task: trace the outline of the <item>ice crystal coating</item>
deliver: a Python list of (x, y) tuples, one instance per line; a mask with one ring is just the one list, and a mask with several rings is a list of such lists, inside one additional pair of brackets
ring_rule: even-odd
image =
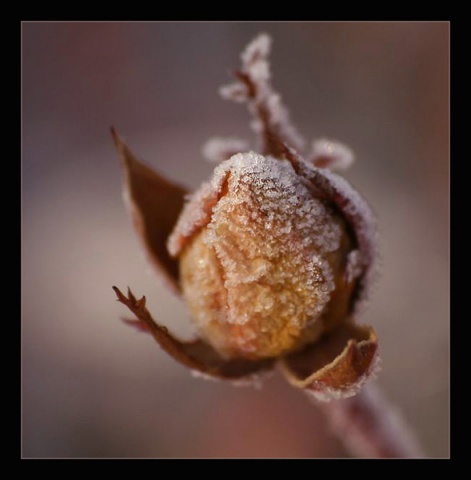
[(378, 273), (377, 269), (378, 243), (376, 221), (373, 213), (367, 202), (351, 185), (345, 178), (326, 169), (315, 169), (304, 163), (303, 174), (313, 182), (324, 187), (329, 196), (336, 199), (348, 224), (354, 229), (358, 251), (351, 253), (347, 266), (346, 275), (350, 278), (357, 277), (361, 271), (361, 278), (354, 304), (354, 313), (358, 313), (362, 309), (366, 302)]
[(302, 149), (305, 142), (291, 122), (287, 108), (283, 105), (280, 94), (274, 90), (269, 81), (271, 77), (270, 66), (268, 59), (271, 49), (271, 37), (263, 33), (255, 38), (246, 48), (241, 55), (242, 66), (240, 71), (236, 72), (237, 82), (222, 87), (219, 92), (224, 99), (231, 100), (239, 103), (246, 102), (249, 110), (255, 119), (251, 122), (251, 127), (261, 141), (260, 149), (266, 153), (267, 147), (262, 145), (266, 140), (264, 136), (267, 129), (267, 121), (271, 131), (275, 132), (290, 145), (297, 149)]
[(345, 170), (351, 166), (354, 160), (354, 155), (352, 150), (344, 144), (339, 142), (323, 138), (316, 140), (312, 143), (312, 150), (309, 157), (311, 162), (317, 167), (322, 168), (328, 168), (332, 170)]
[(200, 199), (211, 197), (206, 183), (187, 206), (174, 232), (188, 233), (195, 220), (209, 214), (208, 222), (189, 242), (180, 255), (181, 279), (185, 299), (202, 336), (224, 355), (252, 358), (273, 357), (300, 347), (315, 340), (324, 329), (322, 316), (341, 275), (350, 246), (343, 219), (323, 200), (315, 198), (301, 177), (297, 175), (289, 161), (276, 159), (251, 152), (236, 155), (216, 168), (212, 181), (213, 191), (221, 190), (220, 196), (208, 213)]

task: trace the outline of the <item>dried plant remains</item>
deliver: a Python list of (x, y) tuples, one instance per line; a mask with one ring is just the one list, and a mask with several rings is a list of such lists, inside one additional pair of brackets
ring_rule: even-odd
[(219, 91), (224, 98), (246, 104), (253, 118), (251, 125), (259, 142), (252, 148), (245, 140), (212, 138), (203, 148), (204, 156), (218, 163), (211, 179), (190, 195), (184, 187), (165, 178), (135, 158), (120, 136), (113, 130), (114, 140), (124, 167), (126, 192), (135, 226), (153, 262), (172, 290), (182, 296), (199, 334), (197, 339), (185, 342), (176, 338), (154, 320), (145, 305), (145, 296), (138, 300), (129, 289), (127, 295), (114, 287), (119, 300), (133, 312), (137, 319), (127, 322), (149, 332), (167, 353), (194, 372), (215, 378), (251, 382), (260, 374), (277, 366), (290, 384), (326, 401), (352, 396), (376, 373), (379, 361), (376, 335), (372, 327), (357, 325), (357, 317), (367, 296), (375, 270), (376, 230), (371, 209), (346, 180), (331, 171), (345, 169), (353, 163), (353, 154), (346, 146), (328, 139), (316, 140), (304, 159), (301, 155), (305, 143), (291, 123), (280, 96), (271, 85), (268, 58), (271, 46), (270, 36), (261, 34), (241, 54), (242, 66), (234, 74), (236, 81)]

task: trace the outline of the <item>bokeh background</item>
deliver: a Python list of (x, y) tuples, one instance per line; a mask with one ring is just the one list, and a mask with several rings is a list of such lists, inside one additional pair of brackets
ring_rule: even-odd
[(146, 262), (122, 201), (120, 167), (108, 129), (114, 124), (141, 158), (168, 176), (194, 188), (209, 176), (213, 167), (201, 158), (201, 146), (209, 136), (234, 134), (252, 139), (245, 108), (220, 100), (216, 89), (230, 79), (228, 71), (238, 66), (240, 50), (262, 30), (274, 36), (272, 63), (275, 86), (282, 94), (300, 131), (309, 139), (325, 136), (339, 139), (354, 148), (358, 160), (346, 176), (369, 201), (378, 216), (381, 238), (381, 276), (362, 321), (376, 325), (384, 367), (377, 383), (411, 423), (430, 457), (448, 457), (449, 451), (449, 23), (435, 23), (43, 23), (22, 23), (22, 233), (22, 456), (27, 458), (100, 457), (345, 457), (342, 447), (327, 431), (324, 419), (306, 398), (275, 375), (259, 390), (196, 379), (160, 351), (151, 338), (129, 328), (118, 319), (128, 313), (116, 300), (110, 286), (131, 286), (137, 295), (145, 294), (154, 317), (184, 336), (191, 333), (185, 308), (165, 290)]

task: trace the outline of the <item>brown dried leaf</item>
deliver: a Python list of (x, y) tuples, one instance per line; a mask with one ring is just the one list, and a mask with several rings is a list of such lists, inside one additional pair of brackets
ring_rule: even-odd
[(168, 332), (167, 328), (156, 323), (145, 306), (146, 301), (145, 296), (138, 300), (129, 289), (126, 297), (117, 287), (113, 287), (119, 301), (128, 307), (136, 316), (138, 320), (125, 322), (139, 329), (149, 331), (160, 346), (175, 360), (192, 370), (211, 377), (230, 380), (237, 380), (245, 377), (249, 380), (253, 379), (254, 375), (263, 370), (271, 369), (274, 360), (252, 361), (241, 359), (225, 360), (209, 345), (200, 339), (189, 342), (184, 342), (177, 339)]
[(150, 258), (159, 273), (163, 275), (172, 290), (176, 293), (180, 292), (179, 284), (178, 263), (169, 255), (166, 245), (167, 239), (176, 223), (184, 203), (184, 196), (188, 193), (185, 188), (168, 180), (138, 160), (113, 127), (112, 135), (124, 169), (125, 177), (125, 192), (137, 232), (144, 244)]
[(374, 375), (379, 358), (377, 352), (377, 338), (373, 327), (359, 326), (349, 323), (339, 327), (322, 338), (318, 342), (307, 347), (303, 350), (285, 357), (279, 363), (280, 368), (285, 377), (293, 386), (309, 390), (319, 400), (329, 400), (349, 397), (355, 395), (367, 380)]

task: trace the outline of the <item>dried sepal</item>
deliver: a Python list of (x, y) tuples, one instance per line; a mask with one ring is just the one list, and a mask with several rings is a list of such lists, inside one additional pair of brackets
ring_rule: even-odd
[(178, 263), (169, 255), (166, 245), (167, 239), (174, 226), (183, 207), (185, 197), (187, 190), (183, 187), (165, 178), (154, 170), (138, 160), (117, 132), (112, 127), (112, 135), (124, 169), (124, 195), (132, 216), (135, 228), (144, 245), (152, 263), (167, 282), (170, 288), (175, 292), (180, 292), (178, 280)]
[(318, 168), (326, 168), (332, 170), (346, 170), (354, 163), (354, 155), (352, 150), (344, 144), (340, 142), (324, 138), (316, 140), (312, 143), (312, 150), (306, 157), (308, 162)]
[(233, 72), (238, 82), (224, 87), (219, 91), (223, 97), (238, 102), (246, 102), (249, 110), (253, 117), (252, 127), (259, 138), (260, 146), (259, 151), (264, 154), (278, 157), (280, 153), (278, 142), (273, 142), (273, 138), (278, 138), (300, 150), (304, 144), (304, 140), (290, 122), (288, 111), (281, 101), (281, 96), (273, 88), (270, 82), (270, 69), (268, 58), (271, 48), (271, 38), (266, 34), (260, 34), (249, 44), (241, 55), (242, 64), (240, 70)]
[(318, 169), (307, 162), (293, 149), (283, 144), (283, 157), (289, 160), (297, 174), (304, 178), (309, 184), (314, 196), (328, 200), (342, 214), (350, 228), (354, 243), (354, 247), (347, 260), (345, 271), (346, 277), (357, 277), (355, 291), (352, 296), (351, 313), (358, 313), (363, 306), (368, 296), (376, 275), (377, 241), (377, 231), (375, 219), (370, 207), (360, 194), (342, 177), (326, 169)]
[(279, 367), (286, 378), (293, 386), (307, 390), (320, 400), (327, 401), (335, 399), (345, 398), (355, 395), (367, 380), (374, 378), (378, 368), (379, 361), (377, 339), (375, 331), (372, 327), (355, 325), (350, 322), (339, 327), (327, 334), (314, 344), (307, 347), (303, 350), (287, 356), (280, 360)]
[(128, 320), (125, 322), (142, 331), (149, 331), (161, 348), (175, 360), (195, 372), (218, 379), (237, 380), (242, 379), (255, 380), (254, 374), (271, 368), (274, 361), (266, 360), (257, 362), (240, 359), (228, 360), (223, 358), (209, 345), (200, 339), (187, 342), (181, 341), (170, 334), (167, 328), (156, 323), (146, 307), (146, 298), (137, 299), (129, 288), (127, 297), (115, 285), (113, 289), (117, 295), (118, 301), (128, 307), (138, 319), (134, 321)]
[[(127, 318), (123, 318), (122, 321), (136, 330), (140, 332), (147, 333), (151, 334), (152, 333), (150, 328), (147, 323), (146, 323), (141, 320), (135, 318), (131, 319)], [(129, 295), (130, 291), (128, 294)]]
[(352, 252), (346, 270), (346, 275), (358, 275), (358, 286), (352, 297), (352, 313), (358, 313), (366, 302), (377, 273), (376, 259), (377, 255), (377, 232), (375, 218), (368, 204), (358, 192), (342, 177), (327, 170), (312, 169), (309, 176), (313, 185), (326, 192), (343, 215), (354, 234), (356, 243), (355, 248)]

